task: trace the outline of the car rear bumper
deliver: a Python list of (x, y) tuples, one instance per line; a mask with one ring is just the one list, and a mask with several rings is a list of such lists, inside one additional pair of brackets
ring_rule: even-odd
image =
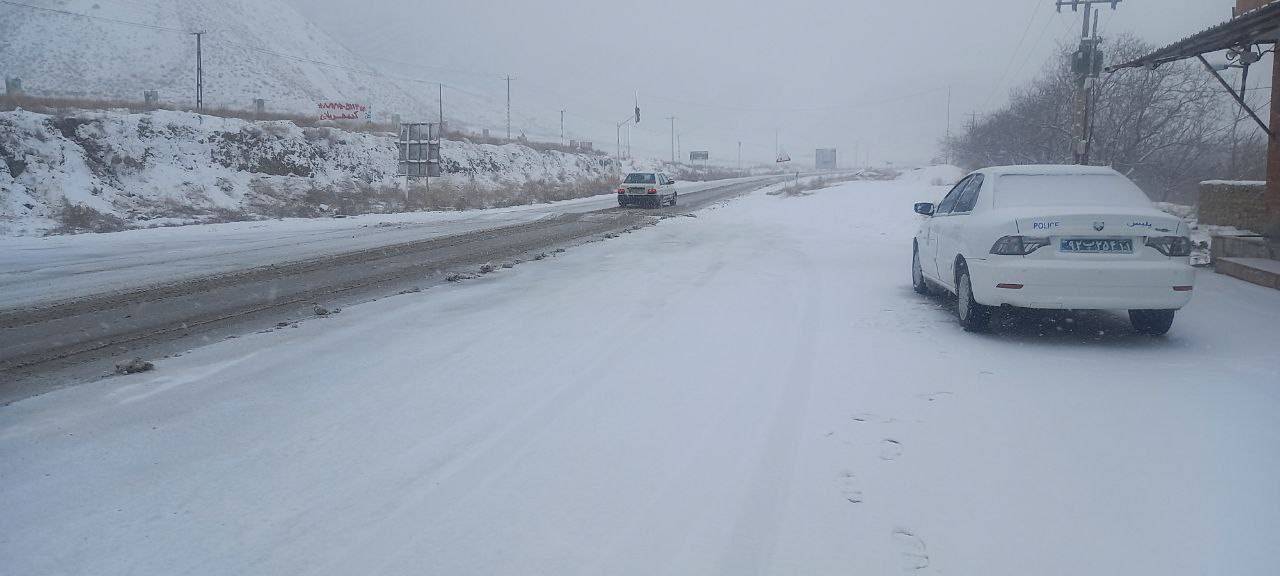
[(1195, 270), (1188, 263), (1171, 260), (1115, 263), (1091, 261), (1039, 261), (1020, 258), (967, 261), (975, 300), (981, 304), (992, 306), (1006, 305), (1042, 309), (1181, 309), (1191, 300), (1192, 291), (1179, 291), (1174, 288), (1194, 286)]

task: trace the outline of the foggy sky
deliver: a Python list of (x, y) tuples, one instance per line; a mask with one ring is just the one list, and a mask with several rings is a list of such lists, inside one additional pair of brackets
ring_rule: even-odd
[[(1079, 36), (1080, 15), (1054, 12), (1053, 0), (840, 0), (588, 2), (579, 0), (426, 2), (419, 0), (289, 0), (358, 55), (414, 61), (425, 66), (414, 73), (425, 77), (470, 75), (476, 88), (504, 98), (503, 74), (512, 74), (515, 105), (522, 114), (558, 124), (559, 108), (567, 109), (570, 131), (613, 150), (614, 123), (627, 114), (637, 91), (646, 116), (631, 138), (638, 155), (669, 156), (670, 124), (663, 117), (677, 115), (682, 151), (710, 149), (717, 160), (732, 162), (741, 139), (745, 161), (770, 160), (777, 128), (783, 146), (794, 158), (811, 157), (815, 147), (838, 147), (846, 164), (857, 147), (870, 148), (873, 160), (913, 163), (928, 161), (946, 130), (947, 86), (952, 88), (952, 128), (958, 130), (971, 114), (999, 107), (1009, 88), (1035, 75), (1060, 44)], [(1159, 46), (1228, 19), (1234, 0), (1124, 0), (1116, 11), (1102, 9), (1103, 36), (1130, 31)]]

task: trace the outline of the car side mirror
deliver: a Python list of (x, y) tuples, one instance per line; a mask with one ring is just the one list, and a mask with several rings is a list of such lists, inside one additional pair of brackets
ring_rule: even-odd
[(932, 203), (926, 203), (916, 203), (914, 206), (914, 211), (918, 214), (929, 216), (933, 215), (935, 211), (935, 205)]
[(674, 184), (677, 183), (677, 180), (673, 179), (670, 179), (669, 182), (670, 184)]

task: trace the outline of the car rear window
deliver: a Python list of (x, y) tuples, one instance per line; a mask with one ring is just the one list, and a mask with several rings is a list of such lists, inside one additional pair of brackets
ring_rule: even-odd
[(1036, 206), (1151, 206), (1151, 201), (1138, 187), (1125, 177), (1115, 174), (1061, 175), (1004, 175), (999, 178), (994, 189), (994, 207), (1000, 208)]
[(624, 182), (628, 184), (656, 184), (656, 176), (652, 173), (633, 173), (628, 175)]

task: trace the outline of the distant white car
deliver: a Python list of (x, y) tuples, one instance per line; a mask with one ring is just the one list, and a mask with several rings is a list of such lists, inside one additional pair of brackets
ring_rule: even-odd
[(676, 181), (663, 172), (634, 172), (627, 175), (617, 190), (619, 206), (638, 205), (657, 208), (667, 204), (674, 206), (678, 201), (678, 193), (675, 186)]
[(1196, 274), (1189, 261), (1192, 244), (1180, 220), (1155, 208), (1147, 196), (1127, 178), (1110, 168), (1081, 166), (1018, 166), (989, 168), (972, 173), (959, 182), (939, 204), (917, 203), (914, 211), (927, 216), (914, 239), (913, 286), (922, 295), (935, 288), (957, 294), (959, 322), (970, 332), (987, 328), (994, 307), (1005, 306), (1039, 309), (1126, 309), (1136, 331), (1160, 336), (1170, 329), (1176, 311), (1190, 302)]

